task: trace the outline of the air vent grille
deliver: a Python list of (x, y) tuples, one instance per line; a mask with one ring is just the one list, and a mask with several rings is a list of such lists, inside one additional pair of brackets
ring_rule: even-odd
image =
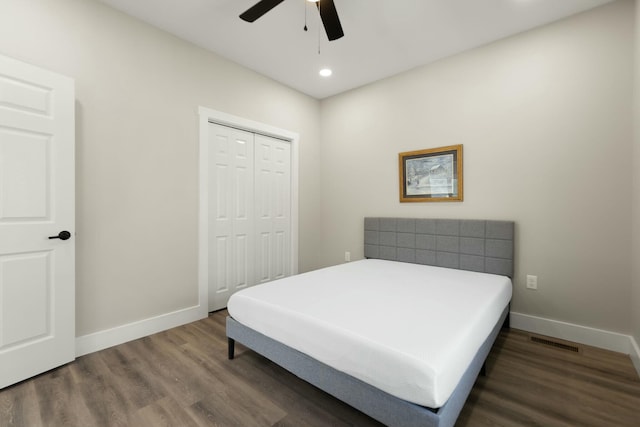
[(551, 339), (532, 335), (530, 337), (530, 341), (533, 342), (553, 347), (567, 351), (578, 353), (581, 351), (579, 346), (561, 342), (557, 341)]

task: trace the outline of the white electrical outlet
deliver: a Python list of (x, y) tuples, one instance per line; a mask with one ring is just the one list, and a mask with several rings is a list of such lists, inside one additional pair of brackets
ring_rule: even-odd
[(350, 256), (350, 252), (348, 251), (346, 251), (345, 254), (345, 260), (346, 262), (350, 262), (351, 258)]
[(526, 278), (526, 288), (528, 289), (537, 290), (537, 276), (533, 275), (527, 275)]

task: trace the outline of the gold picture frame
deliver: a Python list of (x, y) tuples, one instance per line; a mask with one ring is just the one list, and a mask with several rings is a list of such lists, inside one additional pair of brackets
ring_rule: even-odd
[(400, 202), (429, 202), (463, 201), (463, 172), (462, 144), (449, 146), (399, 153), (399, 180)]

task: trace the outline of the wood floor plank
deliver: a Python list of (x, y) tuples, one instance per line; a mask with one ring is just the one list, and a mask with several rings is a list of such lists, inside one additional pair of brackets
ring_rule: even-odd
[(189, 412), (171, 397), (165, 397), (135, 412), (131, 418), (131, 426), (138, 426), (171, 427), (177, 426), (184, 427), (205, 427), (212, 424), (208, 422), (199, 422), (191, 416)]
[(8, 427), (36, 426), (41, 424), (40, 409), (40, 404), (35, 392), (35, 381), (31, 380), (14, 385), (10, 388), (11, 393), (0, 392), (0, 425)]
[(138, 340), (132, 343), (140, 353), (147, 355), (144, 363), (150, 373), (156, 377), (168, 394), (183, 406), (187, 407), (198, 401), (211, 390), (211, 380), (200, 368), (192, 369), (180, 347), (176, 347), (173, 343), (164, 339), (167, 335), (159, 336), (153, 336)]
[[(221, 311), (199, 321), (78, 358), (74, 362), (0, 391), (0, 427), (106, 426), (159, 427), (255, 426), (300, 427), (346, 426), (377, 427), (381, 424), (305, 382), (264, 358), (238, 344), (235, 360), (227, 360), (225, 325), (226, 311)], [(487, 360), (487, 375), (479, 377), (458, 419), (456, 427), (516, 427), (520, 426), (571, 427), (637, 427), (640, 423), (640, 380), (628, 356), (582, 345), (576, 353), (532, 342), (528, 333), (511, 329), (502, 331)]]
[(73, 425), (81, 425), (91, 422), (91, 416), (82, 399), (80, 389), (74, 381), (71, 373), (69, 369), (57, 369), (44, 374), (38, 377), (34, 383), (35, 393), (40, 412), (40, 417), (44, 420), (46, 425), (52, 426)]
[(111, 352), (102, 353), (109, 370), (113, 384), (118, 387), (128, 405), (127, 411), (132, 412), (164, 397), (165, 395), (163, 388), (159, 386), (159, 382), (155, 375), (149, 375), (148, 367), (140, 357), (133, 357), (131, 353), (126, 353), (122, 351), (131, 348), (127, 346), (122, 348), (114, 347)]

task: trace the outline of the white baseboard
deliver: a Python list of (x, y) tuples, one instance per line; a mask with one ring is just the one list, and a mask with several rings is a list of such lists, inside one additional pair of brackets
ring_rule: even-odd
[(77, 337), (75, 342), (76, 348), (76, 357), (94, 352), (140, 338), (207, 317), (207, 310), (199, 305), (191, 307), (161, 315), (86, 335)]
[(638, 373), (639, 377), (640, 375), (640, 348), (637, 343), (635, 339), (631, 336), (631, 349), (630, 356), (635, 368)]
[[(630, 355), (633, 360), (633, 345), (635, 342), (631, 336), (613, 332), (544, 318), (514, 312), (510, 312), (510, 326), (516, 329), (520, 329), (525, 331), (592, 346), (621, 353)], [(636, 353), (636, 357), (640, 356), (638, 352), (638, 348), (636, 343), (635, 349)]]

